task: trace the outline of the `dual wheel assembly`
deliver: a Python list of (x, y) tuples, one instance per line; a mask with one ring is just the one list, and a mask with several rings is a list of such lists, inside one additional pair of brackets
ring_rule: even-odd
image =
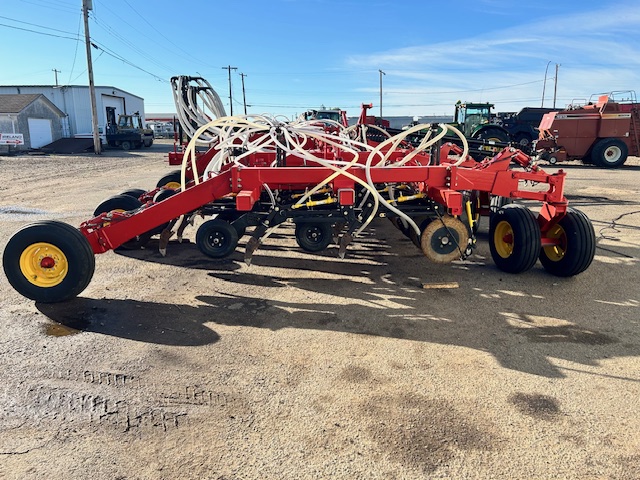
[(492, 257), (498, 269), (511, 273), (520, 273), (531, 269), (538, 259), (549, 273), (561, 277), (570, 277), (585, 271), (591, 263), (595, 255), (596, 239), (592, 224), (583, 212), (569, 208), (563, 218), (542, 235), (537, 219), (531, 210), (521, 205), (511, 204), (500, 208), (490, 217), (489, 242)]

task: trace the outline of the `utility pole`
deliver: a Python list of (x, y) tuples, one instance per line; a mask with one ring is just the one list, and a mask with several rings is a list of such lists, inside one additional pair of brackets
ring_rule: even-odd
[(382, 120), (382, 76), (387, 74), (380, 69), (379, 68), (380, 80), (380, 117)]
[(58, 81), (58, 73), (63, 73), (54, 68), (54, 69), (51, 70), (54, 72), (55, 78), (55, 86), (57, 87), (59, 86)]
[(229, 65), (226, 67), (222, 67), (222, 69), (228, 70), (229, 91), (230, 109), (230, 115), (233, 116), (233, 110), (232, 91), (231, 74), (231, 70), (237, 70), (237, 67), (232, 67)]
[(242, 84), (243, 99), (244, 109), (244, 114), (247, 115), (247, 106), (246, 99), (245, 88), (244, 77), (248, 76), (247, 75), (243, 73), (238, 74), (241, 76)]
[(92, 0), (83, 0), (83, 12), (86, 49), (89, 83), (89, 89), (92, 114), (92, 125), (94, 145), (94, 154), (101, 154), (101, 146), (98, 126), (97, 107), (95, 93), (95, 87), (93, 75), (93, 70), (91, 54), (91, 45), (89, 32), (88, 11), (92, 9)]
[(550, 66), (551, 61), (548, 61), (545, 71), (545, 72), (542, 95), (541, 108), (544, 107), (545, 94), (547, 77), (548, 70), (549, 64)]
[(558, 72), (560, 64), (556, 64), (555, 67), (555, 73), (554, 90), (554, 94), (553, 107), (555, 110), (556, 104), (557, 88), (558, 76)]

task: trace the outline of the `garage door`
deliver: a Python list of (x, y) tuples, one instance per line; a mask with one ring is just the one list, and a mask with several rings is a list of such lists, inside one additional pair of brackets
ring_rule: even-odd
[(30, 138), (30, 148), (39, 148), (52, 142), (52, 133), (51, 120), (47, 119), (40, 119), (28, 118), (28, 123)]

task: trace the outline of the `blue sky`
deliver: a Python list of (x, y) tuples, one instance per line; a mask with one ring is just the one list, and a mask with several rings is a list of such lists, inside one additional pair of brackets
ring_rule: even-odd
[[(240, 73), (244, 72), (248, 112), (293, 115), (313, 106), (340, 107), (357, 116), (361, 102), (374, 103), (374, 114), (379, 113), (380, 73), (383, 69), (383, 115), (451, 115), (456, 100), (495, 102), (497, 111), (514, 111), (526, 106), (540, 106), (547, 66), (545, 106), (553, 105), (555, 65), (559, 64), (556, 105), (563, 106), (575, 99), (588, 99), (592, 93), (640, 88), (640, 2), (636, 0), (474, 0), (441, 1), (331, 0), (196, 0), (181, 2), (134, 0), (93, 0), (90, 24), (91, 37), (100, 49), (93, 49), (95, 84), (114, 86), (144, 97), (146, 113), (174, 111), (169, 78), (179, 74), (202, 75), (216, 88), (229, 112), (227, 64), (239, 68), (232, 72), (234, 113), (243, 113)], [(81, 0), (3, 0), (0, 12), (0, 53), (4, 61), (0, 70), (0, 85), (54, 84), (54, 69), (58, 69), (59, 84), (88, 84), (81, 18)]]

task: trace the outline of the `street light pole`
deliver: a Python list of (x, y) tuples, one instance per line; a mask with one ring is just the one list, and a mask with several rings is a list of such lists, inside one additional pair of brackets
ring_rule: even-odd
[(386, 73), (380, 69), (379, 68), (380, 80), (380, 117), (382, 120), (382, 79), (383, 75), (386, 75)]
[(549, 64), (550, 66), (551, 61), (549, 61), (546, 66), (544, 79), (542, 97), (541, 108), (544, 107), (545, 94), (547, 77), (548, 70)]

